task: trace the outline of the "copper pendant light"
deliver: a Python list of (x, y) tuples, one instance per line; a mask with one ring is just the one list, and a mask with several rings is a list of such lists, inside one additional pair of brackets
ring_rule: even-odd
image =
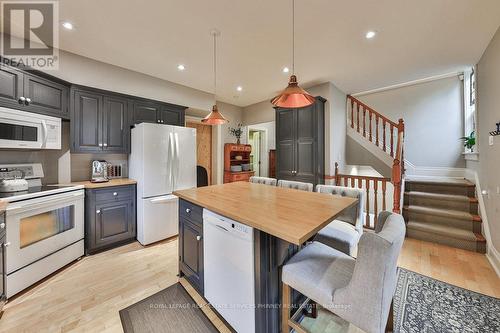
[(299, 86), (297, 80), (294, 69), (295, 62), (294, 58), (295, 44), (295, 0), (292, 0), (292, 74), (289, 81), (288, 85), (278, 96), (274, 97), (271, 101), (272, 104), (278, 107), (287, 108), (296, 108), (305, 107), (313, 104), (315, 100), (314, 96), (311, 95), (306, 91)]
[[(213, 106), (212, 110), (205, 118), (201, 120), (203, 124), (214, 125), (220, 125), (228, 122), (218, 110), (216, 103), (216, 99)], [(216, 64), (216, 37), (220, 36), (220, 32), (214, 29), (211, 33), (214, 39), (214, 98), (216, 98), (217, 69)]]

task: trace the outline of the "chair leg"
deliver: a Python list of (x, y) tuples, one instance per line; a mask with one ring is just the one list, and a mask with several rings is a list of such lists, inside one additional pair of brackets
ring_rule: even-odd
[(291, 294), (291, 287), (284, 283), (282, 283), (282, 328), (281, 332), (284, 333), (289, 333), (290, 327), (288, 323), (290, 316)]
[(314, 319), (316, 319), (318, 314), (317, 309), (317, 303), (315, 301), (311, 301), (311, 317)]
[(393, 312), (393, 301), (391, 301), (391, 305), (390, 306), (388, 318), (386, 326), (385, 332), (393, 332), (393, 323), (394, 319)]

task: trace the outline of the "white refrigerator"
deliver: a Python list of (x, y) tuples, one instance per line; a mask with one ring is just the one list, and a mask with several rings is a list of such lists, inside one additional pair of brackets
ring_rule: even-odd
[(178, 198), (171, 193), (176, 190), (187, 189), (196, 187), (196, 130), (191, 128), (149, 123), (140, 123), (133, 128), (131, 134), (131, 153), (129, 157), (129, 177), (137, 181), (137, 239), (141, 244), (146, 245), (174, 236), (178, 234)]

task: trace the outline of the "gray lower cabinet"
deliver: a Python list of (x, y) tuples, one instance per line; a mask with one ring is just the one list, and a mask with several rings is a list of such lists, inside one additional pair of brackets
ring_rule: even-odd
[(32, 74), (32, 73), (5, 66), (0, 67), (0, 106), (18, 109), (24, 111), (38, 113), (62, 118), (69, 119), (69, 107), (68, 102), (69, 90), (69, 86), (60, 82), (55, 79), (50, 79)]
[(127, 185), (97, 189), (87, 189), (85, 203), (85, 244), (86, 254), (91, 254), (102, 250), (107, 249), (132, 241), (136, 238), (136, 190), (135, 185)]
[(130, 131), (128, 113), (129, 104), (128, 100), (118, 95), (104, 94), (103, 92), (91, 89), (74, 88), (71, 92), (71, 102), (72, 106), (71, 123), (71, 138), (72, 140), (71, 151), (79, 153), (129, 153), (129, 141)]
[(203, 257), (203, 231), (202, 208), (185, 200), (180, 199), (179, 204), (179, 262), (180, 274), (184, 276), (198, 291), (202, 295), (204, 294)]
[(276, 108), (276, 178), (281, 179), (299, 181), (313, 183), (314, 185), (324, 183), (324, 105), (326, 101), (323, 97), (316, 97), (316, 101), (313, 105), (302, 108), (290, 109)]

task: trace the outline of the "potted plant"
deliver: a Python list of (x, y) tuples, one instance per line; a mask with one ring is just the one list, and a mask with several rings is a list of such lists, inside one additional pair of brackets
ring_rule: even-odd
[(241, 135), (243, 134), (242, 124), (240, 123), (239, 123), (236, 128), (229, 127), (229, 131), (230, 135), (235, 136), (237, 140), (237, 144), (240, 144)]
[(463, 141), (464, 145), (465, 148), (470, 150), (470, 152), (473, 152), (474, 147), (476, 144), (475, 132), (473, 131), (472, 131), (469, 136), (466, 136), (459, 138)]

